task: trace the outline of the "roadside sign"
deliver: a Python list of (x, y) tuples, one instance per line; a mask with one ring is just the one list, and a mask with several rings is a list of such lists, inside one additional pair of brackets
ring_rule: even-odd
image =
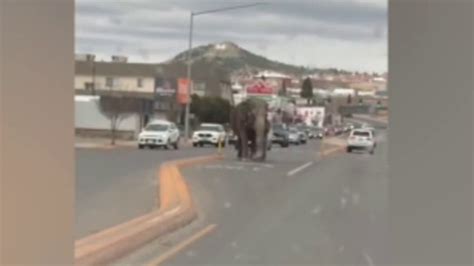
[(189, 80), (185, 78), (181, 78), (179, 79), (178, 80), (178, 90), (177, 97), (178, 103), (182, 104), (186, 104), (189, 103), (189, 96), (188, 92), (189, 88)]
[(272, 86), (262, 81), (258, 81), (248, 86), (246, 89), (248, 95), (267, 95), (269, 96), (274, 94), (274, 90)]

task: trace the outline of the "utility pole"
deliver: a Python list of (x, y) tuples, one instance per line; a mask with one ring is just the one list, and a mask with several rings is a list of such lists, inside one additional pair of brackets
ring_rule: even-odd
[(191, 76), (192, 72), (191, 67), (192, 63), (191, 59), (191, 55), (193, 36), (194, 12), (190, 12), (190, 23), (188, 44), (187, 59), (187, 77), (188, 83), (187, 96), (187, 100), (185, 108), (185, 140), (187, 141), (189, 137), (189, 127), (190, 107), (191, 96), (192, 84), (192, 80)]
[(184, 137), (187, 142), (189, 136), (189, 128), (190, 110), (191, 92), (193, 84), (192, 79), (192, 70), (191, 72), (192, 64), (191, 54), (193, 37), (194, 17), (197, 16), (212, 13), (222, 12), (232, 10), (253, 7), (266, 4), (267, 3), (262, 3), (258, 2), (260, 3), (256, 3), (234, 6), (227, 7), (221, 8), (208, 10), (196, 12), (190, 12), (190, 19), (188, 43), (187, 60), (187, 77), (188, 83), (187, 96), (187, 100), (185, 108), (185, 135)]

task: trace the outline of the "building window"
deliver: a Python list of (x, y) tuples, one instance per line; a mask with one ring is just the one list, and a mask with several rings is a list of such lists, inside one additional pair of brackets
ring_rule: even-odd
[(137, 86), (138, 88), (142, 88), (143, 86), (143, 79), (142, 78), (138, 78), (137, 81)]
[(114, 85), (114, 78), (112, 77), (106, 77), (106, 87), (113, 87)]

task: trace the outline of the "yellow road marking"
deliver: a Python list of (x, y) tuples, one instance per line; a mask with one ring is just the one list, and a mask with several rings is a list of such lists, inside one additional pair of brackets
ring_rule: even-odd
[(218, 226), (215, 224), (211, 224), (205, 228), (195, 234), (189, 238), (180, 243), (163, 254), (146, 265), (149, 266), (157, 266), (177, 255), (180, 252), (201, 238), (212, 232)]

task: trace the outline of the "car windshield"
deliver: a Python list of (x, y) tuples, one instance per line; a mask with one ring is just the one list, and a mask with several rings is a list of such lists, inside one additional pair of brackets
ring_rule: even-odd
[(218, 132), (222, 131), (220, 127), (216, 126), (201, 126), (199, 129), (199, 131), (209, 131)]
[(354, 136), (369, 137), (370, 137), (370, 132), (366, 131), (354, 131), (352, 135)]
[(168, 130), (169, 126), (168, 125), (160, 124), (151, 124), (147, 126), (146, 126), (145, 130), (148, 131), (155, 131), (157, 132), (164, 131)]

